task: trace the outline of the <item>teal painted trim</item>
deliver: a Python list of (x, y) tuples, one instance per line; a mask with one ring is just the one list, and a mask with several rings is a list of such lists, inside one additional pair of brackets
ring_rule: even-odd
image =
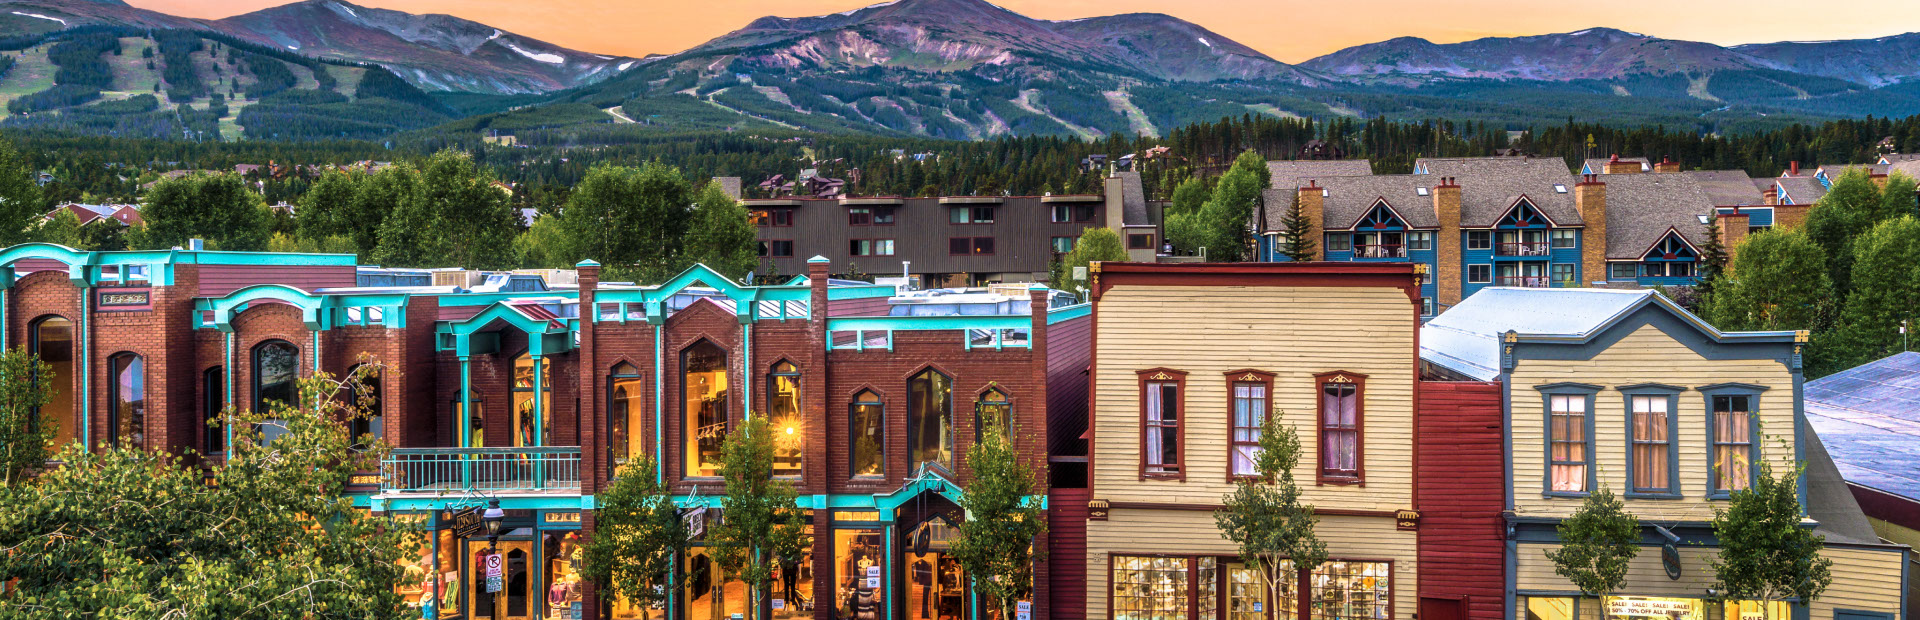
[[(663, 324), (654, 321), (653, 337), (654, 347), (654, 371), (655, 432), (656, 446), (655, 455), (666, 455), (664, 448), (664, 363), (662, 362), (664, 354), (663, 333)], [(656, 466), (656, 478), (658, 483), (664, 484), (664, 475), (665, 465)]]
[(995, 315), (991, 316), (920, 316), (904, 317), (884, 316), (828, 318), (827, 331), (896, 331), (962, 330), (967, 329), (992, 330), (1031, 328), (1032, 318), (1022, 315)]
[(881, 285), (869, 285), (867, 286), (841, 286), (828, 288), (828, 297), (829, 301), (878, 298), (888, 298), (898, 295), (896, 287)]
[(477, 333), (481, 333), (496, 320), (502, 321), (528, 334), (528, 353), (537, 356), (556, 354), (572, 350), (573, 344), (570, 330), (563, 325), (556, 330), (552, 325), (552, 321), (535, 319), (516, 311), (503, 304), (496, 304), (466, 320), (436, 325), (436, 333), (450, 333), (454, 336), (456, 353), (463, 356), (472, 354), (472, 338)]
[(311, 348), (309, 349), (312, 353), (311, 357), (313, 362), (313, 371), (317, 372), (321, 371), (321, 362), (322, 354), (320, 346), (319, 332), (311, 332)]
[(550, 321), (531, 318), (514, 310), (503, 304), (497, 303), (465, 320), (450, 322), (451, 332), (457, 335), (467, 335), (484, 330), (493, 320), (501, 320), (529, 334), (543, 334), (552, 331)]
[[(235, 334), (229, 330), (223, 334), (224, 350), (223, 363), (225, 367), (224, 374), (222, 381), (224, 385), (224, 403), (227, 407), (231, 407), (234, 401), (234, 379), (233, 367), (235, 344)], [(230, 415), (223, 425), (225, 432), (225, 445), (228, 450), (232, 450), (233, 426)]]
[[(546, 368), (545, 355), (532, 355), (533, 369), (533, 435), (534, 447), (545, 447), (544, 436), (543, 417), (542, 413), (546, 411), (543, 407), (547, 404), (545, 399), (543, 375)], [(540, 474), (536, 472), (535, 479), (541, 480)]]
[(469, 357), (463, 355), (458, 358), (460, 366), (460, 400), (461, 406), (460, 447), (464, 448), (472, 446), (471, 438), (472, 418), (471, 366)]
[[(498, 500), (502, 508), (508, 510), (591, 510), (595, 502), (592, 495), (531, 495), (525, 496), (499, 495), (488, 498)], [(388, 497), (374, 496), (369, 498), (374, 510), (386, 512), (440, 510), (472, 505), (472, 498), (461, 496), (417, 497)]]
[(753, 365), (752, 350), (752, 337), (753, 333), (752, 324), (748, 323), (742, 326), (742, 365), (744, 377), (740, 383), (743, 399), (743, 421), (752, 421), (753, 401), (753, 377), (758, 376)]
[(78, 331), (80, 338), (80, 349), (81, 387), (80, 385), (82, 439), (84, 447), (91, 453), (93, 446), (91, 439), (91, 379), (92, 375), (91, 356), (90, 317), (93, 297), (91, 288), (83, 287), (79, 290), (80, 306)]
[(577, 291), (557, 290), (559, 291), (541, 291), (486, 293), (457, 293), (438, 296), (440, 307), (461, 307), (484, 306), (506, 301), (522, 299), (557, 298), (578, 299)]
[(1047, 324), (1051, 325), (1070, 320), (1090, 316), (1093, 304), (1089, 302), (1049, 310), (1047, 317)]
[(352, 495), (351, 498), (352, 505), (357, 508), (370, 508), (372, 505), (372, 498), (368, 495)]

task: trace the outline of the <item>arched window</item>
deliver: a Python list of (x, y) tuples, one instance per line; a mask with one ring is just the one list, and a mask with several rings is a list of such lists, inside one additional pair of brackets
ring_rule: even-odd
[[(379, 441), (384, 438), (383, 419), (383, 396), (381, 378), (377, 369), (368, 372), (357, 380), (364, 389), (359, 392), (346, 395), (352, 406), (352, 416), (348, 423), (350, 435), (353, 439), (355, 448), (364, 450), (370, 443)], [(362, 371), (362, 367), (358, 366), (348, 372), (350, 378)]]
[(609, 475), (618, 474), (618, 469), (643, 453), (642, 442), (634, 439), (643, 427), (644, 405), (642, 398), (643, 382), (638, 368), (623, 361), (610, 371), (608, 379), (608, 423)]
[(937, 371), (928, 369), (910, 378), (908, 385), (908, 428), (910, 464), (916, 471), (922, 463), (934, 464), (952, 471), (954, 446), (951, 409), (951, 378)]
[(451, 404), (450, 435), (448, 439), (449, 445), (460, 447), (464, 430), (467, 444), (463, 447), (474, 448), (486, 447), (484, 438), (486, 409), (484, 399), (478, 390), (469, 390), (467, 399), (472, 408), (472, 415), (465, 430), (461, 427), (462, 415), (462, 402), (457, 395)]
[(543, 360), (540, 365), (539, 398), (535, 399), (534, 360), (528, 352), (515, 358), (512, 385), (514, 428), (514, 447), (530, 447), (542, 445), (545, 437), (535, 437), (535, 420), (534, 409), (537, 399), (539, 407), (538, 420), (542, 435), (550, 435), (552, 430), (551, 418), (552, 396), (551, 362)]
[(977, 441), (983, 440), (988, 429), (993, 429), (1004, 436), (1009, 432), (1011, 421), (1011, 404), (1007, 394), (997, 387), (990, 387), (986, 392), (982, 393), (975, 404), (976, 414), (975, 424)]
[(226, 380), (224, 367), (215, 366), (204, 371), (202, 384), (203, 422), (205, 430), (203, 449), (206, 454), (224, 453), (226, 449), (226, 426), (223, 414), (226, 402)]
[(108, 444), (124, 444), (136, 448), (144, 448), (144, 428), (145, 400), (144, 361), (141, 356), (131, 353), (121, 353), (109, 358), (109, 385)]
[[(271, 412), (276, 406), (295, 404), (297, 400), (298, 349), (284, 340), (270, 340), (254, 347), (252, 355), (252, 411), (259, 413)], [(262, 428), (262, 439), (269, 442), (285, 432), (285, 422), (270, 422)]]
[(798, 476), (801, 472), (805, 435), (801, 417), (800, 372), (796, 366), (786, 361), (782, 361), (773, 365), (769, 373), (767, 397), (769, 418), (775, 434), (773, 469), (775, 475)]
[(74, 414), (73, 384), (74, 358), (73, 323), (64, 317), (48, 316), (36, 320), (32, 325), (29, 336), (29, 351), (50, 368), (51, 372), (44, 376), (35, 378), (35, 384), (47, 392), (48, 402), (34, 412), (33, 422), (36, 432), (42, 423), (54, 425), (53, 445), (57, 447), (75, 440), (79, 435), (79, 425)]
[(682, 395), (683, 477), (717, 477), (721, 464), (721, 446), (728, 432), (729, 412), (729, 390), (726, 353), (722, 348), (707, 340), (702, 340), (682, 352), (682, 374), (681, 389)]
[(867, 476), (876, 477), (885, 475), (885, 440), (884, 405), (878, 395), (870, 391), (864, 390), (854, 395), (849, 408), (849, 436), (852, 442), (852, 475), (856, 477)]

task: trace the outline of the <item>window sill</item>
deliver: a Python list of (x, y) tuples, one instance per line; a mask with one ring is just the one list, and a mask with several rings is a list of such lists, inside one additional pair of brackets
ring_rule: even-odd
[(1732, 491), (1715, 491), (1709, 493), (1705, 496), (1707, 500), (1728, 501), (1732, 500)]
[(1185, 477), (1183, 473), (1173, 472), (1150, 472), (1141, 474), (1140, 479), (1145, 480), (1174, 481), (1184, 481)]
[(1589, 496), (1589, 492), (1550, 491), (1546, 491), (1542, 493), (1542, 498), (1560, 498), (1583, 499)]
[(1647, 492), (1635, 491), (1622, 494), (1624, 498), (1629, 499), (1673, 500), (1684, 499), (1683, 495), (1678, 493), (1662, 492)]
[(1364, 479), (1359, 477), (1337, 476), (1324, 476), (1317, 479), (1316, 484), (1326, 486), (1364, 486)]

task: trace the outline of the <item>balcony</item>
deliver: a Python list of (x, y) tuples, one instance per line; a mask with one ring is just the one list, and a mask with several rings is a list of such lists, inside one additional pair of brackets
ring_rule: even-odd
[(1377, 259), (1394, 258), (1403, 258), (1407, 257), (1405, 246), (1401, 244), (1355, 244), (1353, 248), (1355, 258), (1373, 258)]
[(581, 448), (574, 447), (513, 448), (397, 448), (383, 458), (380, 482), (380, 494), (439, 494), (481, 491), (491, 494), (577, 494), (581, 486)]
[(1536, 242), (1498, 243), (1495, 247), (1495, 255), (1506, 257), (1544, 257), (1549, 256), (1550, 252), (1549, 242)]
[(1495, 281), (1495, 285), (1506, 287), (1551, 288), (1573, 287), (1577, 284), (1572, 281), (1556, 281), (1548, 276), (1498, 276)]

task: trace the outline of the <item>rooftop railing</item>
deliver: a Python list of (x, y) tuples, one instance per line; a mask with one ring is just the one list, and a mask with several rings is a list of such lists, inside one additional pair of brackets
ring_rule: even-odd
[(1497, 256), (1521, 256), (1526, 257), (1537, 256), (1544, 257), (1550, 254), (1549, 242), (1514, 242), (1496, 244), (1495, 250)]
[(458, 493), (472, 490), (493, 493), (577, 493), (581, 486), (581, 449), (577, 447), (541, 447), (537, 448), (396, 448), (383, 459), (380, 486), (382, 493)]

